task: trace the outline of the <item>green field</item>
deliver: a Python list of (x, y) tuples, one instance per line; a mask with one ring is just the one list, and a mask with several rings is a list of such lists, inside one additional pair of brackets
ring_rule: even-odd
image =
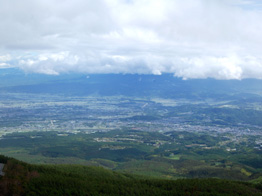
[[(134, 130), (115, 130), (107, 132), (88, 134), (71, 134), (61, 137), (62, 133), (52, 132), (40, 132), (14, 133), (6, 136), (0, 142), (0, 153), (29, 163), (42, 164), (75, 164), (99, 166), (116, 171), (120, 171), (125, 173), (140, 174), (152, 177), (159, 177), (168, 179), (187, 178), (203, 178), (212, 177), (236, 180), (250, 180), (255, 179), (262, 175), (262, 160), (260, 152), (252, 147), (255, 141), (253, 137), (244, 136), (244, 140), (247, 141), (247, 146), (241, 145), (237, 151), (228, 151), (228, 148), (235, 148), (239, 144), (231, 144), (229, 139), (225, 138), (223, 134), (216, 137), (201, 133), (175, 132), (162, 133), (154, 132), (146, 132)], [(210, 145), (207, 149), (206, 144)]]

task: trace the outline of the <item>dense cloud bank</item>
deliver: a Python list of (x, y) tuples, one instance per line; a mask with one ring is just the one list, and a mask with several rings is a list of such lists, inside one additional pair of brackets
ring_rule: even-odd
[(101, 73), (138, 73), (151, 74), (172, 73), (176, 76), (186, 78), (210, 78), (225, 79), (262, 78), (262, 61), (261, 57), (262, 45), (262, 7), (260, 1), (244, 0), (130, 0), (37, 0), (8, 0), (0, 0), (0, 67), (18, 67), (28, 72), (34, 72), (50, 74), (57, 74), (66, 72)]

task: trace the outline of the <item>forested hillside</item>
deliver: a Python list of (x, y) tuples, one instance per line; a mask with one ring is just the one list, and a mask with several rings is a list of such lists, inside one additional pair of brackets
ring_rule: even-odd
[(137, 176), (115, 172), (98, 167), (91, 167), (75, 165), (32, 165), (2, 156), (0, 156), (0, 162), (5, 163), (4, 171), (6, 175), (0, 178), (0, 195), (64, 195), (147, 195), (199, 195), (226, 195), (231, 196), (238, 195), (250, 195), (257, 196), (262, 195), (262, 184), (259, 180), (252, 183), (231, 181), (220, 179), (185, 179), (173, 180), (151, 179), (147, 177)]

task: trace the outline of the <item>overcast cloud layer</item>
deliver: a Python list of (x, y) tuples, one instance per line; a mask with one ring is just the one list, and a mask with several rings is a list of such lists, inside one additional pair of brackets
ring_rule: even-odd
[(22, 0), (0, 0), (0, 67), (18, 67), (28, 72), (34, 72), (50, 74), (58, 74), (68, 72), (99, 73), (136, 73), (151, 74), (172, 73), (176, 76), (185, 78), (205, 78), (210, 77), (220, 79), (262, 78), (262, 2), (253, 0)]

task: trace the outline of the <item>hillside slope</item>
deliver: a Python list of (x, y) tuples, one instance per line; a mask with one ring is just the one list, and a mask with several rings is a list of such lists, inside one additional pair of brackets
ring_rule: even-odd
[(0, 162), (5, 163), (4, 171), (6, 176), (0, 178), (0, 195), (64, 195), (152, 195), (199, 195), (226, 195), (230, 196), (239, 195), (250, 195), (257, 196), (262, 195), (262, 184), (260, 183), (253, 184), (245, 182), (230, 181), (219, 179), (192, 179), (170, 180), (152, 179), (126, 174), (118, 173), (98, 167), (92, 167), (72, 165), (32, 165), (2, 156), (0, 156)]

